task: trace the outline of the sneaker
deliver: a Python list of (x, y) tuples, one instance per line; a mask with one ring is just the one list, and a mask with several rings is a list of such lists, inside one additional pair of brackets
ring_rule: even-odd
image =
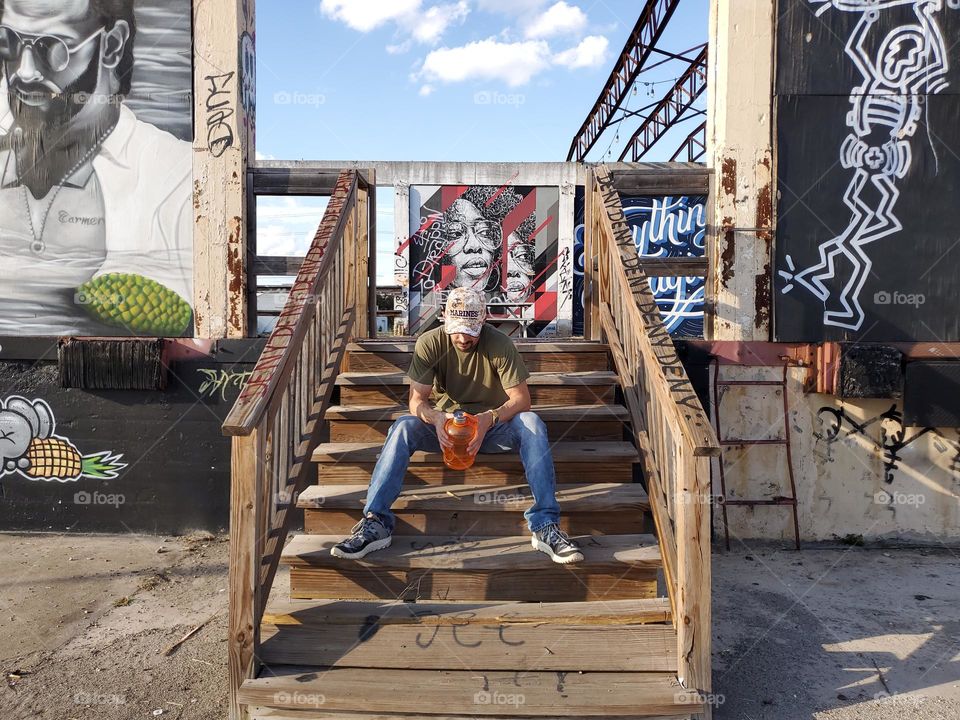
[(531, 543), (534, 548), (547, 554), (555, 563), (564, 564), (579, 562), (584, 559), (578, 545), (574, 542), (561, 530), (557, 524), (550, 524), (534, 533), (531, 538)]
[(373, 514), (364, 518), (352, 528), (352, 535), (331, 548), (331, 554), (337, 557), (349, 559), (360, 559), (370, 553), (390, 546), (392, 541), (392, 535), (379, 518)]

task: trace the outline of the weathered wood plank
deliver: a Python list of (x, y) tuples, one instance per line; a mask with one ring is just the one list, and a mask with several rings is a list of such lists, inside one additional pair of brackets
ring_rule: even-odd
[[(607, 386), (618, 383), (616, 373), (609, 371), (587, 371), (585, 372), (544, 372), (532, 373), (526, 382), (529, 386), (540, 385), (556, 385), (565, 386), (592, 385)], [(400, 385), (407, 386), (411, 383), (409, 377), (404, 373), (358, 372), (343, 372), (338, 375), (337, 382), (338, 386), (389, 385)]]
[(361, 705), (367, 712), (422, 713), (424, 708), (440, 708), (446, 713), (480, 716), (499, 715), (511, 710), (518, 714), (556, 718), (570, 715), (605, 716), (683, 715), (700, 709), (700, 701), (679, 687), (673, 673), (564, 673), (560, 679), (555, 672), (518, 674), (511, 672), (434, 671), (363, 669), (333, 669), (322, 673), (311, 667), (269, 666), (258, 679), (245, 681), (239, 694), (244, 703), (274, 707), (354, 711)]
[[(608, 421), (595, 421), (583, 420), (571, 421), (545, 420), (549, 439), (554, 442), (565, 441), (620, 441), (624, 434), (624, 423), (616, 420)], [(392, 424), (390, 420), (377, 422), (373, 421), (329, 420), (329, 440), (334, 443), (347, 441), (370, 442), (383, 442)]]
[[(455, 485), (469, 483), (507, 484), (525, 482), (525, 472), (517, 454), (509, 454), (513, 459), (495, 466), (487, 464), (477, 464), (464, 471), (451, 470), (438, 460), (434, 462), (414, 462), (410, 464), (404, 479), (404, 484), (414, 486), (445, 484)], [(555, 454), (554, 461), (557, 483), (575, 483), (586, 477), (599, 477), (608, 482), (631, 482), (633, 478), (633, 463), (623, 462), (585, 461), (577, 462), (557, 459)], [(359, 462), (336, 460), (316, 461), (319, 481), (323, 483), (330, 482), (337, 484), (357, 483), (365, 485), (369, 482), (376, 458), (372, 458)]]
[[(528, 531), (527, 524), (521, 513), (496, 513), (467, 510), (427, 511), (400, 510), (396, 514), (395, 535), (505, 536), (521, 534)], [(561, 514), (559, 521), (560, 527), (570, 535), (632, 534), (652, 532), (649, 516), (642, 513), (576, 512), (566, 512)], [(349, 535), (353, 526), (362, 518), (362, 509), (352, 510), (320, 510), (308, 509), (304, 511), (304, 528), (306, 533), (319, 534)]]
[[(593, 459), (603, 462), (620, 461), (627, 463), (636, 462), (639, 458), (635, 447), (628, 442), (559, 442), (551, 449), (554, 462), (589, 462)], [(382, 444), (365, 442), (344, 442), (340, 443), (325, 443), (317, 446), (313, 456), (315, 462), (341, 461), (350, 463), (367, 462), (375, 462), (382, 449)], [(519, 461), (519, 456), (515, 453), (479, 453), (477, 462), (481, 461), (486, 465), (516, 465)], [(410, 463), (442, 463), (442, 453), (416, 451), (410, 458)]]
[[(616, 385), (531, 385), (529, 388), (532, 404), (561, 404), (570, 405), (613, 404), (616, 398)], [(363, 385), (343, 385), (340, 389), (340, 403), (347, 405), (392, 405), (407, 402), (409, 394), (408, 386), (400, 384), (383, 386)]]
[(457, 625), (464, 623), (461, 613), (469, 613), (471, 623), (487, 622), (511, 625), (516, 624), (537, 624), (550, 622), (586, 625), (635, 625), (670, 622), (670, 606), (666, 598), (609, 601), (601, 603), (589, 602), (549, 603), (459, 602), (411, 603), (393, 600), (375, 601), (303, 600), (273, 599), (264, 615), (263, 622), (274, 625), (309, 626), (321, 627), (332, 624), (354, 624), (361, 619), (373, 615), (378, 616), (378, 624)]
[[(262, 627), (260, 656), (264, 663), (335, 667), (458, 670), (468, 667), (475, 671), (510, 670), (522, 672), (578, 670), (584, 671), (676, 672), (676, 633), (671, 625), (581, 625), (576, 622), (503, 623), (491, 618), (473, 617), (475, 612), (465, 610), (452, 612), (454, 621), (425, 627), (417, 624), (382, 623), (375, 613), (347, 622), (320, 626), (275, 626), (267, 623)], [(408, 603), (418, 615), (434, 612), (431, 606), (420, 607), (422, 603)], [(584, 652), (584, 648), (603, 648), (603, 652)]]
[[(392, 510), (442, 510), (461, 511), (473, 507), (479, 511), (494, 512), (524, 512), (532, 500), (530, 487), (526, 483), (501, 486), (477, 484), (404, 489), (392, 506)], [(563, 512), (593, 511), (598, 512), (626, 512), (639, 513), (648, 510), (646, 493), (641, 485), (616, 483), (557, 484), (556, 497)], [(326, 509), (349, 509), (362, 508), (366, 500), (367, 489), (353, 485), (315, 485), (305, 489), (298, 498), (297, 506), (301, 508)]]
[[(604, 371), (609, 369), (607, 351), (584, 352), (527, 350), (521, 352), (521, 356), (528, 370), (532, 372), (567, 372)], [(350, 372), (407, 372), (412, 356), (410, 352), (363, 351), (357, 350), (349, 353), (348, 357), (343, 369)]]

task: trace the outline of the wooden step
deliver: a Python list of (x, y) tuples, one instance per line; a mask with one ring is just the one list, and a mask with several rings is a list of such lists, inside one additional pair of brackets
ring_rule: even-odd
[[(579, 342), (574, 343), (554, 342), (531, 343), (520, 341), (515, 343), (527, 368), (532, 372), (561, 372), (606, 370), (611, 369), (607, 345)], [(373, 372), (406, 372), (411, 361), (414, 343), (385, 342), (365, 344), (352, 343), (348, 346), (342, 369), (346, 371)]]
[[(427, 715), (405, 713), (401, 715), (384, 713), (325, 712), (321, 710), (307, 710), (274, 708), (262, 706), (249, 706), (250, 720), (476, 720), (476, 715), (431, 714)], [(692, 720), (688, 710), (678, 715), (662, 716), (604, 716), (604, 720)], [(497, 720), (528, 720), (517, 715), (486, 716)], [(565, 715), (562, 720), (587, 720), (588, 717)]]
[[(624, 423), (629, 420), (629, 414), (625, 406), (610, 404), (590, 405), (537, 405), (531, 408), (546, 423), (550, 440), (619, 440), (623, 438)], [(384, 440), (392, 423), (400, 416), (410, 414), (406, 405), (379, 406), (373, 405), (356, 406), (333, 406), (327, 410), (325, 417), (329, 424), (331, 442)]]
[[(617, 374), (610, 371), (591, 371), (587, 372), (533, 372), (527, 381), (532, 404), (564, 404), (571, 405), (608, 404), (614, 402)], [(335, 381), (340, 390), (340, 405), (393, 405), (407, 403), (410, 381), (405, 373), (359, 372), (341, 372)]]
[(657, 571), (662, 564), (656, 538), (650, 535), (618, 535), (578, 537), (585, 557), (583, 562), (563, 566), (552, 562), (546, 555), (531, 548), (529, 535), (503, 537), (395, 536), (392, 546), (360, 560), (346, 560), (332, 556), (329, 549), (343, 538), (339, 535), (303, 535), (295, 536), (284, 549), (280, 560), (290, 567), (291, 596), (297, 598), (367, 599), (512, 600), (551, 602), (657, 597)]
[[(395, 535), (448, 535), (492, 536), (521, 534), (526, 531), (526, 523), (522, 514), (532, 502), (529, 486), (523, 483), (505, 486), (488, 484), (452, 485), (405, 488), (392, 507), (397, 517)], [(625, 534), (645, 532), (645, 515), (649, 510), (647, 496), (641, 485), (629, 483), (580, 483), (556, 486), (556, 492), (561, 508), (561, 522), (564, 530), (573, 534)], [(309, 486), (298, 498), (297, 506), (305, 510), (305, 532), (317, 534), (346, 534), (361, 517), (367, 494), (367, 488), (356, 484), (336, 485)]]
[[(677, 672), (676, 633), (669, 621), (669, 601), (664, 598), (637, 600), (561, 603), (432, 603), (341, 601), (282, 601), (269, 607), (261, 625), (261, 660), (271, 664), (317, 665), (333, 667), (371, 667), (409, 669), (451, 669), (539, 671), (559, 670)], [(584, 648), (603, 648), (603, 652), (584, 652)]]
[[(265, 665), (257, 678), (244, 681), (238, 693), (239, 702), (261, 708), (299, 709), (328, 714), (320, 717), (342, 717), (344, 712), (386, 713), (390, 718), (405, 712), (422, 719), (430, 709), (442, 712), (444, 717), (459, 715), (469, 717), (612, 717), (627, 718), (685, 716), (703, 709), (697, 694), (680, 687), (674, 673), (574, 672), (542, 672), (518, 673), (509, 671), (477, 672), (470, 670), (400, 670), (337, 668), (327, 670), (311, 666)], [(603, 648), (586, 648), (585, 652), (603, 652)]]
[[(627, 442), (600, 441), (596, 442), (563, 442), (553, 444), (552, 453), (558, 484), (583, 482), (588, 479), (601, 479), (606, 482), (631, 482), (633, 478), (632, 464), (640, 460), (634, 446)], [(443, 464), (442, 454), (418, 451), (412, 455), (405, 480), (405, 485), (494, 483), (504, 484), (525, 482), (524, 470), (518, 453), (480, 454), (474, 466), (464, 471), (452, 471)], [(320, 483), (345, 484), (360, 483), (368, 485), (373, 468), (382, 449), (382, 443), (369, 442), (319, 444), (311, 458), (317, 463)]]

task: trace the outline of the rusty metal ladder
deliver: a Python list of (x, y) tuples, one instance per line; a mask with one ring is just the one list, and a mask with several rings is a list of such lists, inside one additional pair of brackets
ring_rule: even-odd
[[(781, 380), (720, 380), (721, 363), (715, 359), (713, 382), (714, 423), (717, 437), (721, 446), (721, 452), (718, 461), (721, 495), (718, 500), (722, 507), (726, 549), (730, 551), (730, 536), (727, 506), (769, 506), (788, 507), (792, 509), (796, 549), (800, 550), (800, 538), (798, 516), (798, 502), (793, 468), (789, 418), (789, 406), (787, 386), (789, 363), (784, 362)], [(728, 447), (739, 445), (781, 445), (785, 447), (788, 474), (791, 494), (787, 496), (779, 495), (768, 499), (728, 498), (727, 493), (723, 450)], [(780, 387), (783, 407), (784, 436), (779, 438), (761, 439), (726, 438), (721, 431), (720, 412), (720, 390), (721, 386), (763, 386)]]

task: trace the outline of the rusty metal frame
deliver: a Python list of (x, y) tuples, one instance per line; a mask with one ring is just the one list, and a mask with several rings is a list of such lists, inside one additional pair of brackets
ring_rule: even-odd
[(700, 54), (694, 60), (637, 130), (626, 144), (619, 158), (622, 162), (629, 153), (633, 162), (639, 161), (653, 145), (663, 137), (666, 133), (707, 89), (707, 70), (708, 48), (704, 47)]
[(582, 161), (607, 127), (629, 92), (635, 80), (653, 52), (659, 52), (655, 47), (680, 1), (676, 0), (647, 0), (636, 24), (625, 44), (618, 61), (593, 107), (573, 139), (566, 160)]
[(686, 151), (686, 161), (691, 162), (699, 161), (706, 153), (706, 121), (704, 121), (692, 131), (678, 148), (670, 159), (670, 161), (675, 161)]

